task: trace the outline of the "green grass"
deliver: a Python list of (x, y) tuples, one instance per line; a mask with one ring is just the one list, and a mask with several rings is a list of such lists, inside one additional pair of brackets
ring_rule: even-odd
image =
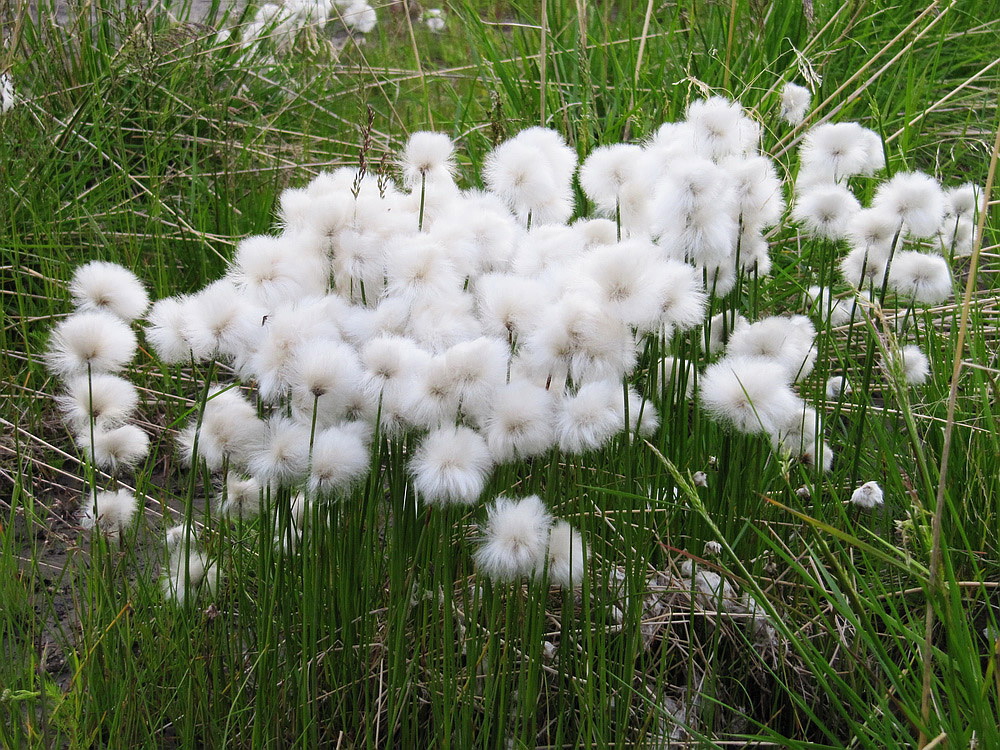
[[(575, 595), (533, 584), (493, 584), (476, 575), (471, 555), (483, 507), (430, 512), (416, 505), (404, 467), (416, 436), (374, 441), (371, 476), (349, 498), (316, 508), (297, 554), (281, 554), (270, 541), (291, 523), (285, 509), (245, 524), (224, 523), (211, 512), (212, 480), (182, 468), (171, 437), (201, 400), (202, 371), (162, 366), (144, 348), (131, 375), (142, 388), (153, 457), (131, 483), (145, 500), (145, 520), (119, 543), (93, 539), (74, 524), (85, 472), (50, 397), (59, 386), (40, 363), (49, 328), (71, 308), (65, 284), (77, 264), (100, 257), (134, 269), (156, 298), (196, 290), (221, 274), (239, 238), (273, 228), (279, 192), (331, 167), (356, 164), (368, 106), (375, 112), (370, 160), (391, 159), (411, 132), (434, 127), (457, 139), (464, 185), (477, 185), (483, 158), (499, 137), (540, 122), (561, 131), (582, 156), (599, 144), (642, 139), (708, 92), (737, 97), (765, 125), (764, 147), (793, 176), (797, 137), (777, 116), (780, 83), (820, 77), (810, 121), (856, 119), (887, 138), (887, 173), (924, 169), (951, 185), (985, 181), (998, 120), (1000, 4), (941, 3), (815, 0), (811, 19), (795, 1), (653, 4), (645, 34), (646, 3), (549, 1), (543, 35), (538, 4), (459, 1), (450, 4), (448, 31), (435, 35), (387, 8), (366, 44), (316, 58), (300, 51), (273, 68), (247, 61), (205, 35), (171, 54), (120, 49), (143, 19), (136, 7), (97, 3), (96, 24), (78, 20), (74, 34), (16, 10), (0, 71), (9, 69), (23, 101), (0, 119), (0, 287), (3, 295), (0, 427), (0, 745), (7, 747), (179, 746), (184, 747), (657, 747), (682, 730), (696, 747), (730, 747), (753, 741), (791, 748), (914, 748), (921, 737), (942, 747), (1000, 747), (1000, 666), (996, 642), (982, 633), (1000, 624), (1000, 440), (993, 410), (997, 397), (997, 225), (988, 221), (952, 421), (947, 412), (962, 300), (918, 316), (919, 343), (932, 359), (932, 379), (918, 391), (901, 388), (873, 367), (870, 386), (824, 409), (835, 468), (821, 475), (775, 455), (765, 439), (732, 434), (713, 422), (647, 361), (635, 381), (658, 405), (664, 424), (649, 444), (621, 436), (604, 450), (581, 457), (552, 454), (495, 471), (483, 496), (539, 494), (553, 512), (582, 530), (589, 558), (586, 580)], [(805, 311), (804, 290), (828, 275), (836, 249), (783, 230), (771, 238), (775, 270), (756, 290), (757, 316)], [(217, 593), (178, 608), (161, 591), (162, 532), (187, 514), (204, 525), (199, 542), (226, 574)], [(826, 376), (841, 367), (858, 383), (886, 337), (878, 320), (856, 325), (850, 350), (843, 333), (821, 332), (818, 371), (798, 388), (811, 401), (821, 400)], [(687, 560), (723, 576), (767, 615), (767, 629), (750, 612), (717, 615), (718, 602), (685, 588), (678, 568)], [(857, 485), (870, 479), (885, 488), (886, 508), (863, 514), (844, 503)], [(940, 583), (932, 578), (932, 520), (939, 481), (944, 486)], [(927, 606), (934, 612), (929, 693), (924, 690)], [(689, 334), (662, 344), (702, 364)], [(949, 424), (952, 432), (947, 476), (939, 472)], [(170, 25), (159, 14), (147, 22), (155, 39)], [(859, 199), (871, 198), (873, 180), (856, 184)], [(718, 558), (704, 553), (708, 540), (722, 543)], [(707, 488), (691, 482), (695, 471), (707, 472)]]

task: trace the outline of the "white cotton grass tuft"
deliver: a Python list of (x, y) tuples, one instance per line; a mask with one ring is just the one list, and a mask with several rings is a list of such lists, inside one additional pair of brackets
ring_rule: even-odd
[(86, 498), (82, 501), (79, 513), (80, 526), (85, 529), (98, 531), (106, 537), (117, 539), (124, 530), (131, 526), (137, 512), (137, 502), (135, 496), (127, 490), (123, 489), (115, 491), (107, 491), (97, 492), (89, 502)]
[(57, 324), (51, 335), (46, 356), (46, 362), (51, 372), (61, 377), (91, 373), (116, 372), (124, 368), (135, 354), (137, 343), (135, 334), (129, 326), (117, 317), (109, 313), (97, 311), (77, 312)]
[(190, 361), (192, 356), (192, 343), (189, 339), (188, 321), (192, 313), (191, 297), (179, 296), (162, 299), (153, 304), (146, 317), (147, 325), (145, 332), (147, 341), (151, 344), (157, 355), (164, 364), (173, 364)]
[(898, 293), (910, 298), (917, 303), (928, 305), (940, 304), (952, 296), (953, 288), (952, 274), (946, 260), (942, 256), (914, 251), (904, 251), (896, 254), (890, 269), (888, 281), (889, 287)]
[(429, 432), (418, 446), (409, 464), (408, 469), (418, 496), (423, 502), (434, 505), (462, 504), (467, 505), (475, 504), (481, 494), (493, 465), (491, 453), (484, 439), (475, 431), (466, 427), (449, 426)]
[(553, 426), (554, 406), (554, 396), (550, 390), (523, 380), (518, 380), (497, 389), (493, 399), (492, 410), (485, 422), (483, 432), (488, 446), (496, 461), (501, 463), (540, 455), (555, 445), (555, 432)]
[(558, 409), (556, 427), (559, 449), (570, 454), (579, 454), (599, 449), (615, 434), (624, 430), (625, 426), (623, 408), (623, 388), (619, 381), (596, 381), (582, 386), (575, 394), (564, 397)]
[(884, 154), (881, 141), (877, 134), (853, 122), (826, 123), (813, 128), (805, 134), (800, 149), (800, 169), (798, 180), (803, 183), (814, 184), (832, 184), (857, 174), (870, 175), (884, 166)]
[(13, 108), (17, 101), (12, 78), (8, 73), (0, 74), (0, 114), (4, 114)]
[(803, 121), (811, 103), (811, 93), (807, 88), (788, 81), (782, 89), (780, 117), (792, 126), (798, 125)]
[(828, 400), (837, 400), (852, 393), (852, 388), (846, 376), (842, 375), (835, 375), (828, 378), (825, 388)]
[(138, 403), (138, 394), (134, 385), (130, 382), (118, 376), (107, 374), (96, 374), (89, 378), (85, 375), (74, 376), (67, 381), (65, 394), (57, 397), (56, 401), (69, 424), (78, 431), (88, 430), (92, 421), (98, 429), (105, 429), (123, 424), (131, 415)]
[(906, 172), (897, 174), (879, 186), (873, 202), (873, 206), (885, 211), (895, 217), (909, 235), (919, 238), (933, 237), (937, 232), (944, 216), (945, 208), (945, 195), (939, 183), (928, 175), (918, 172)]
[(293, 484), (306, 476), (308, 472), (310, 433), (309, 428), (290, 419), (281, 416), (269, 418), (262, 442), (262, 447), (250, 456), (248, 467), (252, 475), (279, 485)]
[(870, 509), (883, 505), (884, 501), (884, 497), (883, 490), (876, 481), (870, 481), (863, 484), (854, 491), (850, 499), (850, 503), (859, 507)]
[(701, 402), (710, 416), (745, 433), (777, 433), (781, 424), (799, 408), (800, 401), (789, 386), (787, 371), (781, 364), (764, 358), (737, 358), (727, 357), (706, 369), (699, 382)]
[(752, 154), (756, 152), (760, 137), (760, 128), (758, 124), (746, 116), (740, 104), (719, 96), (693, 101), (686, 108), (686, 122), (691, 130), (695, 147), (701, 156), (717, 161), (735, 154)]
[(844, 187), (832, 184), (809, 187), (800, 193), (792, 209), (792, 219), (802, 224), (808, 235), (835, 240), (845, 238), (851, 220), (861, 208), (859, 203), (851, 191)]
[(488, 510), (487, 520), (482, 530), (484, 541), (474, 554), (477, 569), (489, 578), (501, 581), (508, 581), (531, 575), (544, 563), (553, 519), (538, 496), (533, 495), (517, 500), (499, 496)]
[(640, 146), (629, 144), (615, 144), (598, 147), (586, 158), (580, 168), (579, 177), (581, 187), (588, 198), (593, 201), (602, 213), (612, 219), (621, 212), (624, 203), (627, 208), (628, 202), (624, 200), (626, 188), (639, 180), (641, 162), (643, 158), (643, 150)]
[[(220, 470), (228, 462), (230, 467), (243, 469), (247, 467), (252, 456), (262, 448), (268, 429), (267, 423), (257, 417), (256, 409), (241, 394), (235, 386), (211, 386), (201, 421), (201, 429), (197, 436), (197, 456), (212, 471)], [(196, 431), (198, 419), (194, 417), (178, 438), (185, 463), (192, 464), (194, 455)]]
[(565, 588), (574, 588), (581, 585), (584, 573), (585, 555), (581, 533), (566, 522), (559, 520), (552, 524), (546, 554), (537, 567), (537, 572), (541, 574), (543, 565), (547, 565), (549, 583)]
[(429, 187), (435, 182), (450, 181), (455, 170), (454, 155), (454, 144), (448, 136), (442, 133), (419, 131), (410, 136), (399, 160), (405, 185), (412, 189), (420, 189), (422, 183)]
[(309, 491), (320, 496), (348, 489), (368, 473), (371, 461), (371, 457), (365, 435), (350, 426), (331, 427), (316, 434), (313, 447), (309, 481)]
[(930, 375), (930, 361), (917, 345), (909, 345), (904, 347), (890, 359), (893, 370), (898, 367), (907, 385), (915, 386), (924, 384)]
[(70, 285), (70, 292), (77, 309), (83, 311), (96, 310), (108, 312), (128, 323), (140, 318), (149, 306), (148, 294), (139, 279), (129, 270), (117, 264), (100, 261), (93, 261), (77, 268), (73, 275)]
[(442, 9), (438, 8), (431, 8), (423, 11), (420, 17), (421, 22), (431, 31), (435, 33), (439, 33), (445, 30), (446, 26), (446, 17)]
[(149, 444), (149, 436), (141, 429), (134, 425), (124, 425), (107, 429), (95, 429), (92, 436), (88, 428), (76, 432), (76, 443), (84, 452), (87, 458), (102, 468), (115, 472), (119, 472), (125, 469), (132, 469), (148, 454)]
[(187, 545), (181, 545), (171, 551), (167, 567), (161, 580), (161, 586), (165, 596), (179, 604), (188, 604), (203, 590), (210, 595), (216, 591), (221, 581), (221, 569), (218, 563), (209, 559), (205, 553), (197, 550), (189, 549)]
[(803, 379), (812, 371), (817, 354), (813, 344), (816, 332), (809, 320), (803, 316), (786, 317), (774, 316), (739, 328), (732, 333), (726, 348), (726, 354), (730, 357), (754, 357), (767, 359), (780, 365), (786, 374), (786, 383)]
[(253, 477), (242, 477), (235, 472), (231, 472), (227, 477), (224, 491), (219, 494), (219, 512), (222, 516), (235, 519), (245, 520), (255, 517), (261, 511), (262, 487), (259, 481)]

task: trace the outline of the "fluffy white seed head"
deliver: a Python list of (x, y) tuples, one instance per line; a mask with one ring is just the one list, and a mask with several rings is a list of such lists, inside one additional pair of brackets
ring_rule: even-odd
[(837, 400), (852, 393), (852, 388), (845, 375), (836, 375), (829, 378), (826, 383), (826, 395), (829, 400)]
[(147, 316), (146, 338), (152, 346), (159, 358), (166, 364), (173, 364), (190, 361), (192, 353), (192, 343), (189, 339), (188, 322), (192, 315), (191, 297), (180, 296), (162, 299), (153, 304)]
[(444, 427), (427, 434), (418, 447), (408, 467), (417, 493), (422, 501), (431, 504), (460, 504), (471, 505), (478, 500), (493, 465), (492, 457), (485, 441), (477, 432), (465, 427)]
[(99, 429), (105, 429), (119, 425), (126, 421), (137, 406), (138, 396), (136, 389), (130, 382), (117, 376), (105, 374), (97, 374), (90, 378), (85, 375), (73, 377), (67, 381), (66, 393), (57, 398), (57, 403), (71, 426), (76, 430), (82, 432), (88, 429), (92, 420)]
[(708, 367), (700, 379), (700, 395), (702, 403), (708, 413), (715, 419), (730, 425), (739, 431), (747, 433), (777, 433), (780, 427), (799, 407), (800, 401), (787, 384), (788, 374), (782, 365), (764, 358), (727, 358)]
[(788, 81), (782, 89), (781, 100), (781, 118), (793, 126), (802, 122), (809, 108), (811, 101), (811, 92), (806, 88)]
[(839, 263), (840, 272), (845, 281), (855, 288), (860, 289), (866, 286), (880, 287), (884, 276), (888, 255), (881, 257), (872, 254), (862, 248), (855, 248), (842, 258)]
[(800, 148), (800, 168), (799, 179), (812, 183), (834, 183), (856, 174), (872, 174), (884, 166), (884, 157), (879, 136), (853, 122), (821, 124), (807, 132)]
[(219, 512), (226, 517), (245, 520), (254, 517), (260, 512), (262, 487), (259, 481), (253, 477), (241, 477), (235, 471), (227, 475), (225, 492), (219, 494)]
[(919, 172), (897, 173), (878, 188), (873, 205), (893, 215), (909, 235), (920, 238), (933, 237), (938, 230), (945, 212), (945, 197), (940, 185), (934, 178)]
[(641, 178), (640, 162), (643, 157), (643, 150), (640, 146), (628, 144), (616, 144), (596, 148), (582, 164), (579, 175), (580, 185), (589, 199), (594, 202), (600, 211), (612, 218), (621, 209), (623, 194), (628, 184), (638, 182)]
[(882, 489), (876, 481), (871, 481), (865, 483), (856, 489), (851, 495), (850, 502), (859, 507), (871, 509), (883, 505), (884, 501), (884, 495)]
[(309, 428), (285, 417), (272, 417), (267, 424), (267, 431), (264, 436), (262, 447), (250, 456), (249, 468), (252, 475), (279, 485), (293, 483), (305, 477), (308, 471), (310, 432)]
[(324, 494), (347, 489), (368, 473), (371, 458), (366, 439), (366, 434), (351, 426), (327, 428), (316, 435), (312, 455), (312, 464), (309, 479), (310, 491), (317, 494)]
[(136, 499), (132, 493), (123, 489), (116, 491), (105, 491), (96, 493), (91, 500), (83, 499), (79, 513), (79, 521), (82, 528), (90, 530), (96, 529), (109, 538), (118, 538), (121, 532), (131, 525), (136, 514), (137, 506)]
[(581, 585), (584, 572), (585, 556), (581, 534), (569, 524), (560, 520), (553, 524), (550, 532), (547, 553), (548, 579), (552, 584), (565, 588), (573, 588)]
[(70, 290), (75, 306), (82, 311), (95, 310), (109, 312), (129, 324), (144, 314), (149, 304), (148, 294), (139, 279), (129, 270), (117, 264), (100, 261), (94, 261), (78, 267), (73, 275)]
[(133, 468), (147, 455), (149, 446), (149, 437), (143, 430), (134, 425), (124, 425), (107, 429), (95, 429), (93, 436), (93, 446), (91, 446), (91, 436), (89, 428), (76, 433), (76, 442), (88, 458), (102, 468), (115, 472)]
[(51, 335), (46, 356), (47, 365), (54, 374), (65, 378), (73, 375), (119, 371), (130, 361), (135, 354), (137, 343), (135, 334), (129, 326), (116, 316), (102, 311), (77, 312), (57, 324)]
[(792, 214), (793, 220), (802, 223), (807, 233), (814, 236), (835, 240), (845, 238), (851, 219), (860, 209), (859, 203), (851, 191), (844, 187), (834, 184), (822, 186), (812, 186), (799, 195), (793, 207)]
[(909, 345), (904, 347), (890, 359), (892, 371), (898, 368), (907, 384), (915, 386), (925, 384), (930, 374), (930, 364), (928, 358), (917, 345)]
[(405, 184), (408, 188), (419, 190), (422, 180), (427, 188), (437, 181), (450, 181), (455, 168), (454, 159), (454, 144), (448, 136), (442, 133), (419, 131), (412, 134), (408, 140), (400, 159)]
[(485, 422), (484, 429), (485, 438), (495, 460), (500, 463), (540, 455), (552, 447), (556, 441), (553, 427), (554, 399), (552, 392), (540, 386), (524, 381), (514, 381), (497, 390), (493, 399), (492, 410)]
[(733, 332), (726, 349), (727, 356), (765, 358), (781, 366), (786, 375), (785, 382), (792, 382), (800, 379), (811, 373), (817, 353), (813, 346), (815, 331), (811, 323), (803, 315), (790, 318), (776, 316), (761, 320)]
[(742, 108), (738, 102), (732, 102), (722, 97), (712, 97), (705, 100), (697, 100), (690, 103), (686, 111), (686, 121), (691, 128), (694, 138), (695, 147), (701, 156), (714, 160), (720, 160), (732, 155), (751, 154), (756, 153), (760, 137), (760, 126), (745, 115)]
[(951, 296), (953, 289), (951, 271), (945, 259), (939, 255), (927, 254), (917, 251), (904, 251), (896, 254), (890, 269), (888, 283), (890, 288), (900, 294), (911, 298), (917, 303), (931, 305), (943, 302)]
[(559, 407), (556, 422), (556, 431), (560, 449), (567, 453), (576, 454), (599, 449), (615, 434), (624, 430), (623, 391), (621, 383), (617, 381), (597, 381), (582, 386), (575, 395), (565, 397)]
[(474, 555), (478, 570), (485, 575), (496, 580), (506, 581), (532, 575), (543, 561), (546, 554), (552, 519), (539, 497), (533, 495), (516, 501), (500, 496), (489, 509), (486, 523), (482, 529), (484, 541)]

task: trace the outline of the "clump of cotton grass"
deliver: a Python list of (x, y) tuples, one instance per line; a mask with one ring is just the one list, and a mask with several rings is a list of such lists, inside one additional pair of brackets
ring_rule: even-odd
[(15, 105), (17, 101), (14, 87), (13, 80), (8, 73), (0, 74), (0, 114), (4, 114), (11, 110)]
[(408, 466), (416, 492), (423, 502), (433, 505), (461, 504), (470, 505), (477, 501), (482, 492), (494, 462), (485, 440), (479, 433), (467, 427), (443, 427), (428, 434), (419, 445)]
[(852, 504), (861, 508), (870, 509), (883, 505), (884, 501), (884, 497), (883, 490), (876, 481), (870, 481), (863, 484), (853, 492), (849, 501)]
[[(495, 580), (508, 581), (533, 575), (540, 566), (544, 568), (549, 545), (552, 518), (539, 497), (533, 495), (517, 500), (499, 497), (488, 510), (486, 522), (482, 529), (483, 542), (474, 554), (477, 569), (484, 575)], [(573, 566), (571, 560), (574, 542), (571, 533), (568, 539), (556, 540), (564, 546), (557, 550), (559, 559), (556, 564)], [(572, 581), (572, 571), (560, 570), (561, 574), (568, 574), (568, 579)], [(561, 536), (565, 537), (565, 532), (560, 531)], [(580, 554), (582, 565), (582, 543)], [(563, 562), (564, 554), (568, 559)]]
[(138, 394), (134, 385), (129, 381), (115, 375), (99, 373), (89, 378), (85, 375), (72, 376), (67, 382), (65, 393), (55, 399), (70, 426), (78, 433), (88, 430), (92, 424), (98, 429), (107, 429), (124, 424), (132, 415), (138, 405)]
[(899, 294), (923, 305), (934, 305), (946, 301), (953, 293), (953, 283), (950, 269), (945, 259), (941, 256), (915, 251), (903, 251), (896, 255), (888, 275), (888, 286)]
[(884, 154), (881, 140), (877, 134), (853, 122), (826, 123), (809, 130), (804, 136), (800, 150), (800, 168), (797, 181), (800, 186), (807, 186), (840, 183), (853, 175), (871, 175), (885, 166)]
[(806, 88), (792, 82), (787, 82), (781, 91), (781, 107), (780, 114), (781, 118), (791, 125), (796, 126), (803, 121), (811, 103), (811, 92)]
[(226, 478), (224, 489), (217, 498), (219, 513), (225, 517), (242, 520), (246, 520), (257, 516), (261, 509), (263, 489), (260, 482), (255, 477), (243, 477), (233, 471)]
[[(166, 597), (178, 604), (185, 605), (190, 604), (203, 591), (210, 596), (217, 590), (221, 581), (221, 569), (217, 561), (211, 560), (204, 552), (191, 548), (190, 543), (186, 543), (179, 539), (177, 544), (170, 551), (167, 565), (161, 579), (161, 587)], [(190, 542), (190, 533), (185, 533), (182, 529), (179, 535), (186, 538)]]
[(945, 197), (940, 184), (933, 178), (920, 172), (903, 172), (895, 175), (889, 180), (879, 186), (872, 206), (883, 210), (894, 217), (905, 232), (914, 238), (929, 238), (935, 236), (941, 225), (945, 212)]
[(103, 491), (92, 494), (89, 499), (85, 498), (81, 503), (78, 518), (81, 527), (88, 530), (96, 530), (109, 539), (118, 539), (123, 532), (133, 524), (137, 510), (137, 502), (135, 497), (129, 490), (122, 489), (115, 491)]
[(574, 588), (581, 585), (585, 566), (585, 553), (581, 533), (566, 522), (559, 520), (552, 524), (545, 557), (536, 564), (536, 572), (540, 574), (547, 569), (549, 583), (564, 588)]
[(75, 434), (77, 444), (89, 461), (102, 468), (107, 469), (116, 474), (122, 471), (134, 469), (139, 462), (147, 456), (149, 448), (149, 435), (137, 426), (127, 424), (108, 429), (98, 428), (91, 432), (87, 429), (81, 430)]
[(127, 324), (111, 313), (100, 311), (82, 311), (74, 314), (57, 324), (51, 335), (45, 361), (53, 373), (64, 378), (82, 374), (113, 373), (122, 370), (133, 358), (137, 345), (136, 335)]
[(890, 377), (901, 375), (905, 383), (911, 386), (923, 385), (930, 376), (930, 363), (927, 357), (917, 345), (908, 345), (896, 350), (891, 350), (888, 360), (884, 363), (887, 373)]
[(149, 306), (149, 300), (147, 292), (135, 274), (116, 264), (99, 261), (93, 261), (76, 268), (69, 287), (76, 309), (83, 311), (95, 310), (109, 312), (128, 324), (141, 317)]

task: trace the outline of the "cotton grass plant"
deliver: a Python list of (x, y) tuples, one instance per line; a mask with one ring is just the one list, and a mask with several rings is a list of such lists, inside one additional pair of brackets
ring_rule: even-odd
[[(931, 533), (957, 284), (965, 275), (987, 175), (897, 149), (892, 129), (912, 112), (876, 81), (878, 117), (833, 86), (847, 80), (867, 59), (820, 87), (807, 64), (815, 51), (797, 33), (798, 6), (780, 17), (804, 54), (798, 71), (757, 70), (764, 86), (725, 88), (698, 53), (685, 74), (704, 79), (661, 117), (617, 119), (629, 96), (652, 104), (634, 49), (610, 41), (630, 21), (551, 2), (541, 38), (550, 63), (534, 69), (531, 53), (502, 55), (538, 32), (476, 25), (468, 6), (456, 8), (503, 95), (493, 123), (512, 136), (486, 145), (483, 130), (419, 124), (424, 109), (398, 114), (403, 132), (418, 131), (359, 172), (354, 154), (247, 194), (217, 178), (224, 200), (183, 201), (167, 215), (206, 234), (153, 239), (159, 256), (104, 255), (134, 269), (155, 300), (146, 314), (121, 312), (117, 291), (134, 286), (121, 267), (44, 266), (43, 290), (55, 325), (20, 322), (33, 359), (48, 347), (52, 373), (23, 378), (40, 395), (29, 415), (56, 396), (47, 431), (11, 427), (21, 479), (11, 518), (48, 517), (31, 439), (43, 435), (63, 493), (65, 531), (82, 551), (43, 595), (26, 596), (20, 577), (3, 584), (11, 604), (0, 629), (16, 658), (4, 667), (12, 691), (3, 703), (5, 743), (39, 745), (52, 738), (207, 745), (667, 746), (768, 741), (782, 746), (988, 745), (995, 737), (997, 697), (991, 685), (991, 585), (996, 581), (987, 307), (975, 312), (948, 487), (943, 543)], [(54, 645), (37, 654), (17, 631), (35, 604), (55, 610), (61, 580), (82, 593), (73, 623), (51, 639), (37, 623), (31, 636), (58, 644), (68, 663), (65, 689), (46, 676)], [(625, 35), (660, 52), (675, 19), (652, 17)], [(627, 61), (621, 96), (606, 97), (591, 86), (603, 64)], [(581, 120), (534, 123), (539, 90), (550, 114), (569, 101)], [(425, 71), (453, 25), (416, 49), (415, 69)], [(419, 73), (440, 124), (445, 79)], [(362, 151), (382, 148), (379, 117), (362, 126)], [(925, 604), (943, 624), (925, 649)], [(933, 554), (944, 554), (944, 588), (931, 586)], [(825, 18), (835, 32), (865, 27), (857, 18)], [(114, 516), (115, 499), (135, 499), (135, 515)], [(954, 12), (916, 18), (948, 28)], [(711, 19), (692, 20), (712, 44)], [(649, 54), (661, 75), (671, 56)], [(734, 4), (731, 30), (750, 10)], [(754, 53), (716, 44), (737, 60)]]

